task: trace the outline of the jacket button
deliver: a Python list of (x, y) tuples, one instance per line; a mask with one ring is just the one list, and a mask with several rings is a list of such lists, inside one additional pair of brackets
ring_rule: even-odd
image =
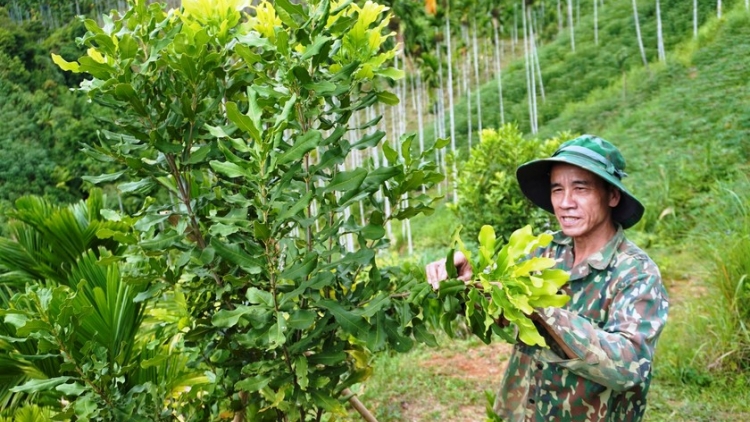
[(538, 370), (543, 370), (544, 367), (542, 363), (537, 363), (536, 367), (537, 367)]

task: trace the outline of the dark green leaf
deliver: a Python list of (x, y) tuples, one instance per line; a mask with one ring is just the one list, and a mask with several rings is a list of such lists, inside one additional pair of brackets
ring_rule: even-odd
[(246, 297), (249, 303), (259, 305), (257, 304), (264, 305), (269, 308), (274, 306), (273, 295), (269, 292), (261, 290), (254, 287), (247, 290)]
[(360, 316), (352, 312), (345, 309), (342, 305), (335, 301), (325, 299), (319, 301), (317, 304), (322, 307), (328, 309), (334, 316), (336, 320), (343, 329), (351, 334), (358, 336), (364, 335), (368, 331), (369, 326), (365, 320)]
[(342, 192), (350, 192), (358, 189), (367, 175), (367, 171), (361, 167), (354, 170), (341, 172), (335, 175), (331, 182), (324, 187), (323, 192), (339, 191)]
[(251, 138), (256, 141), (260, 141), (260, 132), (250, 117), (241, 113), (238, 108), (237, 104), (233, 102), (226, 102), (227, 117), (241, 130), (250, 135)]
[(313, 197), (313, 191), (308, 191), (297, 201), (293, 203), (290, 207), (282, 211), (277, 220), (278, 224), (285, 224), (290, 217), (297, 215), (301, 211), (308, 207)]
[(165, 250), (170, 248), (181, 241), (184, 237), (184, 235), (177, 233), (167, 234), (161, 233), (153, 238), (149, 240), (140, 242), (139, 245), (142, 249), (149, 251), (156, 251)]
[(382, 149), (383, 147), (383, 152), (386, 158), (390, 163), (394, 163), (398, 162), (398, 152), (391, 147), (386, 143), (384, 143)]
[(258, 274), (263, 266), (263, 262), (259, 259), (248, 254), (240, 248), (240, 246), (236, 244), (225, 244), (215, 238), (212, 238), (210, 243), (218, 255), (231, 263), (239, 266), (251, 274)]
[(257, 376), (245, 379), (236, 383), (235, 388), (242, 391), (252, 392), (256, 392), (262, 389), (268, 385), (272, 379), (272, 377), (267, 375), (257, 375)]
[(287, 324), (289, 328), (294, 329), (304, 330), (312, 326), (317, 316), (316, 312), (309, 310), (295, 310), (289, 317)]
[(297, 138), (293, 146), (280, 155), (277, 160), (277, 165), (282, 165), (290, 162), (299, 160), (305, 156), (309, 152), (315, 149), (320, 143), (322, 139), (322, 136), (320, 132), (316, 130), (309, 130)]
[(306, 279), (317, 266), (318, 258), (318, 254), (314, 251), (306, 254), (301, 262), (296, 263), (284, 271), (280, 276), (281, 279), (291, 280), (297, 282)]
[(352, 145), (352, 148), (357, 149), (362, 149), (376, 146), (381, 140), (385, 136), (385, 132), (379, 130), (373, 133), (365, 135), (364, 137)]
[(11, 388), (8, 390), (15, 393), (23, 392), (24, 393), (34, 393), (49, 390), (57, 386), (66, 382), (72, 377), (64, 376), (46, 379), (33, 379), (28, 381), (22, 385)]
[(220, 310), (213, 315), (211, 321), (212, 325), (219, 328), (230, 328), (236, 325), (239, 321), (242, 316), (250, 312), (250, 308), (246, 306), (240, 306), (232, 310), (228, 310), (224, 309)]

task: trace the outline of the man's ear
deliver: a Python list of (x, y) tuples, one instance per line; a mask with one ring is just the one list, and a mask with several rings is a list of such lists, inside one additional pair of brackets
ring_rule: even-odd
[(621, 199), (621, 191), (615, 187), (611, 187), (609, 190), (609, 200), (608, 205), (612, 208), (616, 207), (619, 203)]

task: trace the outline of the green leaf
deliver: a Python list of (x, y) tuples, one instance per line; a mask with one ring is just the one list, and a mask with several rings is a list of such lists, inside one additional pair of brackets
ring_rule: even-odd
[(326, 299), (324, 299), (317, 302), (318, 305), (329, 310), (333, 314), (335, 319), (344, 330), (354, 335), (361, 336), (367, 333), (369, 327), (366, 321), (360, 316), (352, 312), (347, 310), (338, 302)]
[(293, 146), (280, 155), (277, 160), (277, 165), (282, 165), (290, 162), (299, 160), (305, 156), (309, 152), (315, 149), (320, 143), (322, 139), (322, 134), (317, 130), (309, 130), (297, 138)]
[(323, 192), (339, 191), (342, 192), (350, 192), (359, 188), (367, 175), (367, 170), (360, 168), (354, 170), (341, 172), (336, 174), (329, 184), (324, 187)]
[(554, 294), (556, 295), (543, 296), (535, 299), (531, 299), (529, 302), (530, 305), (536, 308), (555, 307), (559, 308), (564, 306), (570, 300), (570, 296), (562, 294)]
[(312, 45), (307, 46), (301, 58), (303, 61), (308, 59), (321, 53), (321, 51), (326, 44), (331, 42), (331, 37), (320, 35), (315, 38)]
[(84, 386), (78, 383), (66, 384), (62, 384), (58, 385), (55, 389), (59, 391), (68, 396), (78, 396), (82, 394), (85, 390)]
[(263, 266), (263, 261), (246, 253), (236, 244), (224, 244), (216, 238), (212, 238), (210, 243), (218, 255), (234, 265), (238, 265), (244, 270), (251, 274), (256, 274), (260, 273)]
[(291, 28), (296, 29), (300, 28), (298, 22), (306, 22), (309, 18), (303, 7), (298, 4), (293, 3), (288, 0), (277, 0), (273, 3), (281, 21)]
[(307, 359), (304, 355), (298, 357), (295, 361), (294, 367), (295, 371), (296, 378), (301, 390), (307, 390), (308, 384), (308, 363)]
[(286, 321), (282, 318), (278, 318), (276, 323), (271, 326), (268, 333), (269, 335), (269, 348), (273, 349), (281, 346), (285, 343), (286, 339), (285, 335), (286, 327)]
[(156, 185), (155, 181), (149, 178), (146, 178), (141, 180), (133, 182), (128, 182), (117, 185), (117, 189), (123, 194), (128, 193), (133, 193), (137, 194), (142, 195), (148, 194)]
[(246, 293), (246, 297), (249, 303), (258, 305), (256, 304), (264, 305), (270, 308), (274, 306), (273, 296), (270, 292), (264, 291), (254, 287), (248, 289)]
[(310, 364), (317, 365), (334, 366), (343, 362), (347, 359), (347, 355), (342, 351), (325, 350), (320, 353), (313, 354), (307, 358)]
[(175, 233), (169, 234), (161, 233), (152, 239), (145, 241), (139, 242), (139, 246), (144, 250), (150, 251), (154, 251), (165, 250), (170, 248), (181, 241), (184, 237), (184, 235), (179, 233)]
[(257, 376), (245, 379), (240, 381), (235, 384), (235, 388), (242, 391), (252, 392), (256, 392), (264, 388), (269, 384), (273, 377), (266, 375), (257, 375)]
[(236, 164), (229, 162), (223, 162), (215, 160), (211, 160), (209, 164), (213, 170), (230, 178), (243, 177), (247, 176), (247, 172), (242, 168)]
[(334, 413), (345, 413), (345, 410), (340, 402), (319, 390), (315, 389), (310, 392), (314, 403), (329, 412)]
[(402, 174), (403, 170), (401, 166), (382, 166), (370, 172), (362, 183), (362, 190), (368, 192), (374, 192), (388, 180), (392, 179), (398, 175)]
[(399, 80), (405, 78), (405, 73), (403, 70), (390, 67), (385, 69), (379, 70), (375, 72), (378, 75), (389, 78), (393, 80)]
[(32, 379), (21, 385), (8, 389), (12, 392), (17, 393), (21, 392), (26, 393), (35, 393), (49, 390), (58, 386), (59, 385), (64, 383), (71, 379), (72, 377), (64, 376), (46, 379)]
[(301, 262), (296, 263), (281, 273), (280, 278), (297, 282), (303, 280), (312, 273), (313, 269), (316, 268), (318, 261), (318, 254), (314, 251), (306, 254)]
[(226, 103), (227, 116), (231, 122), (233, 122), (239, 129), (248, 134), (254, 141), (258, 142), (261, 140), (259, 131), (251, 118), (245, 115), (240, 112), (236, 103), (230, 101)]
[(379, 91), (381, 92), (377, 92), (377, 99), (384, 104), (393, 106), (398, 104), (399, 102), (399, 98), (394, 94), (390, 92), (384, 91)]
[(254, 53), (250, 48), (245, 45), (237, 43), (234, 48), (234, 51), (240, 55), (246, 63), (248, 67), (252, 67), (256, 63), (262, 61), (261, 55)]
[(301, 198), (295, 202), (288, 208), (284, 210), (279, 215), (277, 219), (277, 224), (285, 224), (291, 217), (296, 215), (303, 210), (306, 209), (311, 202), (313, 197), (313, 192), (308, 190)]
[(134, 303), (144, 302), (156, 296), (162, 292), (167, 286), (165, 283), (156, 283), (151, 286), (148, 290), (138, 293), (133, 300)]
[(118, 44), (118, 48), (120, 52), (120, 58), (126, 60), (131, 59), (135, 57), (139, 50), (137, 42), (132, 38), (131, 34), (125, 33), (120, 39)]
[(105, 183), (114, 181), (118, 179), (125, 174), (125, 170), (119, 172), (108, 174), (104, 174), (97, 176), (81, 176), (82, 179), (89, 182), (93, 184)]
[(361, 233), (364, 239), (371, 240), (376, 240), (380, 239), (384, 237), (386, 233), (386, 231), (384, 227), (380, 225), (374, 225), (370, 224), (361, 229)]
[(391, 303), (390, 298), (390, 294), (386, 292), (380, 292), (377, 296), (366, 303), (362, 306), (362, 310), (361, 315), (366, 318), (372, 317), (384, 307), (388, 307)]
[(379, 144), (379, 143), (383, 138), (385, 136), (385, 132), (378, 130), (378, 131), (368, 134), (364, 136), (358, 141), (352, 145), (352, 149), (361, 149), (373, 147)]
[(556, 264), (555, 260), (551, 258), (541, 257), (535, 257), (524, 261), (518, 265), (516, 267), (513, 272), (514, 277), (518, 277), (527, 276), (531, 273), (540, 271), (548, 269), (552, 267)]
[(143, 232), (147, 231), (154, 226), (165, 221), (169, 218), (169, 214), (149, 214), (142, 217), (135, 223), (133, 227), (137, 230)]
[(368, 349), (372, 351), (377, 351), (381, 350), (385, 347), (386, 343), (387, 335), (385, 331), (384, 317), (384, 313), (379, 313), (376, 318), (376, 322), (370, 326), (369, 331), (367, 335), (366, 342)]
[(305, 330), (311, 327), (315, 321), (317, 316), (316, 312), (309, 310), (302, 310), (298, 309), (290, 314), (289, 318), (287, 320), (287, 326), (291, 329)]
[(249, 307), (240, 305), (238, 307), (232, 310), (228, 310), (224, 309), (220, 310), (213, 315), (211, 321), (212, 325), (219, 328), (230, 328), (238, 324), (241, 317), (249, 313), (251, 310)]
[(391, 147), (388, 143), (384, 143), (382, 148), (385, 156), (389, 163), (397, 163), (398, 161), (398, 152)]

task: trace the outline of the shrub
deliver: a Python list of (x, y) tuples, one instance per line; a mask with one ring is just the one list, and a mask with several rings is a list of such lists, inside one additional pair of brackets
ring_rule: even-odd
[(460, 167), (457, 179), (458, 204), (451, 206), (464, 226), (463, 238), (476, 239), (482, 225), (490, 225), (495, 228), (498, 236), (507, 241), (513, 231), (528, 224), (539, 229), (549, 228), (553, 220), (552, 216), (534, 205), (522, 193), (515, 178), (515, 172), (518, 166), (533, 159), (549, 156), (563, 141), (572, 137), (564, 133), (557, 137), (542, 141), (535, 139), (525, 139), (517, 126), (508, 123), (497, 130), (491, 129), (483, 130), (481, 140), (472, 150), (470, 158)]

